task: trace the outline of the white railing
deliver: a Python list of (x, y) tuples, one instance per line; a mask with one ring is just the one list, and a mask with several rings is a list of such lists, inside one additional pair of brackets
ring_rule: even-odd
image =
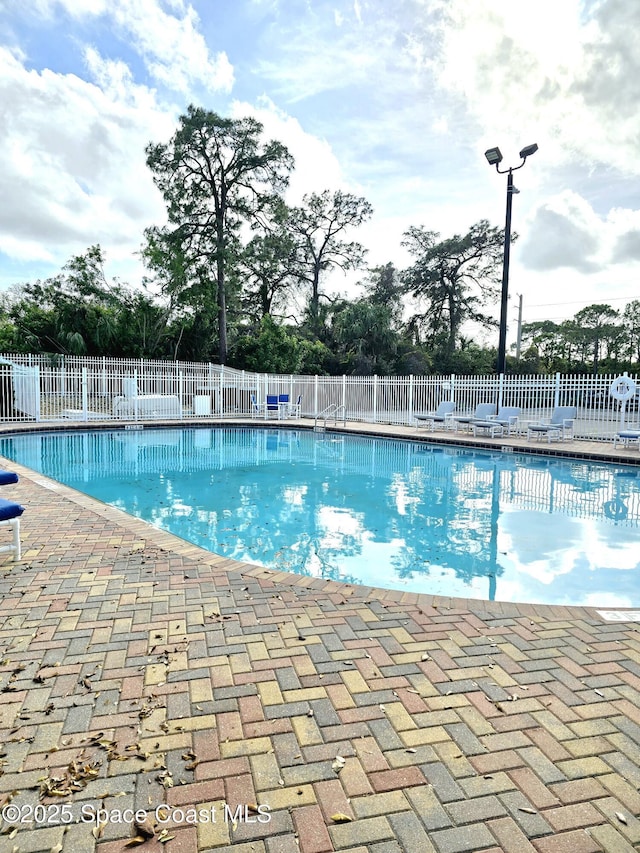
[[(435, 410), (440, 400), (453, 400), (458, 414), (471, 414), (480, 402), (521, 407), (520, 428), (526, 429), (526, 422), (548, 418), (555, 405), (577, 405), (578, 412), (575, 427), (575, 438), (609, 440), (623, 424), (638, 424), (638, 395), (624, 405), (608, 394), (614, 375), (393, 376), (324, 376), (255, 374), (212, 364), (60, 356), (55, 365), (49, 356), (11, 355), (0, 356), (0, 422), (112, 421), (180, 420), (186, 418), (223, 418), (251, 416), (253, 398), (262, 403), (268, 394), (288, 394), (291, 402), (301, 396), (301, 417), (322, 418), (322, 412), (340, 410), (340, 420), (358, 422), (416, 426), (415, 415)], [(637, 375), (629, 377), (640, 384)]]

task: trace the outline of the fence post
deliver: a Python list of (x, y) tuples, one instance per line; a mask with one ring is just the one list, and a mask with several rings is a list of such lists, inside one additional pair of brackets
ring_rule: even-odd
[(414, 376), (412, 373), (409, 377), (409, 402), (408, 413), (409, 411), (408, 425), (412, 425), (411, 424), (413, 420), (414, 402)]
[(346, 421), (346, 375), (343, 374), (342, 379), (342, 398), (343, 416)]
[(450, 378), (450, 396), (449, 401), (454, 403), (455, 399), (455, 383), (456, 375), (451, 373)]
[(183, 408), (184, 386), (184, 372), (180, 370), (178, 378), (178, 394), (180, 405), (180, 414), (179, 416), (182, 420), (183, 416)]
[(561, 375), (558, 371), (555, 376), (554, 399), (554, 407), (560, 406), (560, 397)]
[(35, 399), (35, 421), (40, 423), (41, 419), (41, 397), (40, 393), (41, 383), (41, 368), (38, 364), (35, 368), (36, 374), (36, 381), (35, 386), (36, 390)]
[(318, 406), (319, 384), (319, 378), (317, 373), (314, 378), (314, 408), (315, 416), (318, 417)]
[[(219, 417), (222, 417), (224, 412), (224, 365), (220, 365), (219, 382), (219, 390), (218, 413)], [(211, 382), (210, 384), (212, 388), (213, 387)], [(237, 396), (236, 401), (237, 403)]]
[(503, 402), (504, 384), (505, 376), (502, 372), (500, 375), (499, 373), (498, 390), (498, 405), (497, 403), (498, 410), (503, 406)]
[(83, 366), (82, 371), (81, 389), (82, 401), (83, 421), (88, 422), (88, 389), (87, 368)]
[(373, 379), (373, 423), (377, 423), (377, 403), (378, 381), (378, 376), (374, 374)]

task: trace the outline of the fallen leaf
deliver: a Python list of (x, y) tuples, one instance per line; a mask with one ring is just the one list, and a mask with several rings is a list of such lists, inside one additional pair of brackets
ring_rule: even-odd
[(107, 821), (100, 821), (92, 830), (92, 834), (95, 839), (101, 838), (107, 825)]
[(529, 814), (537, 814), (536, 810), (531, 808), (525, 807), (519, 807), (519, 811)]
[(353, 819), (349, 816), (343, 813), (337, 813), (331, 816), (331, 820), (338, 823), (347, 822), (351, 822)]
[(153, 838), (155, 835), (155, 828), (148, 818), (146, 818), (142, 821), (134, 820), (134, 827), (138, 836), (142, 836), (147, 839)]
[(332, 764), (332, 768), (335, 773), (340, 773), (344, 767), (346, 762), (344, 758), (340, 756), (336, 756), (336, 758)]
[(615, 812), (615, 815), (618, 820), (626, 826), (628, 822), (625, 816), (625, 815), (620, 812)]

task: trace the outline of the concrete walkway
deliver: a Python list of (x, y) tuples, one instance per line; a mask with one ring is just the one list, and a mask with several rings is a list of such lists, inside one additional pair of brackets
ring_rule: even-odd
[(323, 582), (234, 563), (212, 555), (4, 459), (0, 465), (19, 472), (21, 480), (1, 493), (24, 504), (22, 561), (0, 563), (0, 798), (5, 818), (0, 831), (0, 851), (120, 852), (137, 832), (141, 851), (268, 853), (415, 853), (479, 851), (530, 853), (629, 853), (640, 848), (640, 622), (606, 622), (594, 610), (475, 602), (390, 592)]

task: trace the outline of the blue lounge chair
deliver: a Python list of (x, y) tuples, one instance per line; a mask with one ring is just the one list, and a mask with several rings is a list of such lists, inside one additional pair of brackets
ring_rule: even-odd
[(626, 448), (630, 447), (634, 442), (640, 450), (640, 429), (636, 427), (626, 427), (626, 428), (619, 430), (614, 437), (613, 444), (614, 448), (616, 448), (619, 441), (625, 449)]
[(549, 444), (554, 437), (558, 440), (567, 438), (572, 440), (574, 436), (574, 424), (577, 413), (577, 407), (573, 406), (558, 406), (553, 409), (551, 417), (548, 422), (542, 421), (528, 424), (527, 435), (528, 441), (534, 437), (540, 438), (546, 436)]
[[(13, 501), (0, 498), (0, 528), (9, 528), (12, 532), (12, 543), (7, 545), (0, 546), (0, 553), (9, 552), (13, 554), (13, 560), (18, 561), (21, 557), (20, 524), (20, 517), (24, 511), (24, 507)], [(13, 472), (0, 470), (0, 485), (7, 485), (17, 483), (19, 479), (18, 475)]]
[(451, 401), (441, 401), (435, 412), (419, 414), (414, 415), (417, 428), (424, 424), (426, 428), (433, 430), (437, 424), (442, 424), (445, 428), (449, 428), (453, 426), (453, 413), (455, 409), (455, 402)]
[(278, 395), (271, 395), (267, 394), (266, 399), (265, 416), (268, 417), (274, 415), (279, 418), (280, 407), (279, 406), (279, 399)]
[(491, 437), (502, 436), (506, 430), (507, 434), (510, 435), (517, 432), (518, 421), (521, 409), (517, 407), (504, 406), (499, 409), (497, 415), (484, 420), (472, 421), (472, 425), (474, 436), (478, 436), (478, 432), (487, 432)]
[(453, 418), (456, 432), (458, 431), (458, 426), (466, 426), (468, 430), (471, 430), (471, 424), (475, 421), (482, 421), (496, 415), (497, 406), (492, 403), (482, 403), (478, 404), (474, 413), (472, 416), (457, 416)]

